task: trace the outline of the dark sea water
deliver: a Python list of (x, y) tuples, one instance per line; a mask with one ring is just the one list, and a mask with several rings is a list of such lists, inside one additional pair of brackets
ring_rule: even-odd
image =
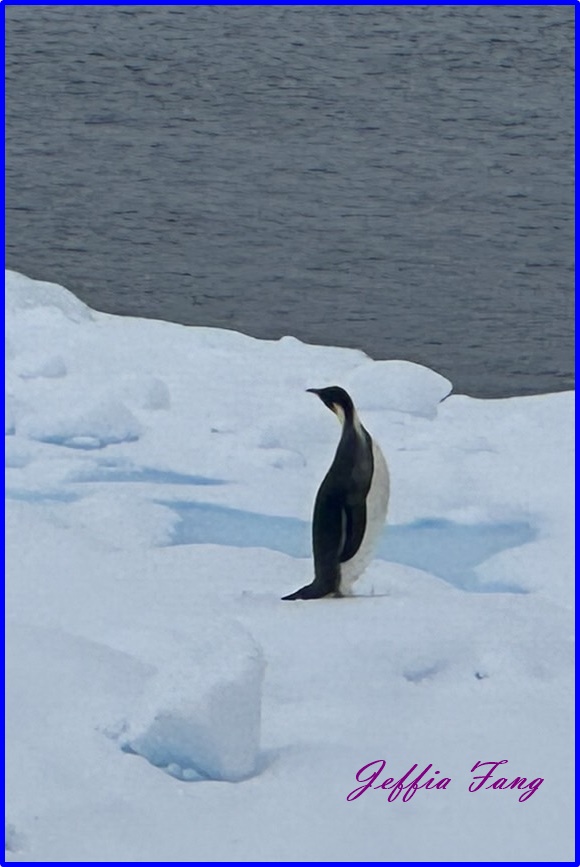
[(266, 339), (292, 334), (307, 342), (359, 347), (375, 358), (404, 358), (426, 364), (452, 379), (457, 391), (483, 397), (554, 391), (573, 387), (573, 62), (574, 6), (70, 6), (7, 6), (7, 265), (30, 276), (62, 283), (92, 306), (105, 311), (236, 329)]

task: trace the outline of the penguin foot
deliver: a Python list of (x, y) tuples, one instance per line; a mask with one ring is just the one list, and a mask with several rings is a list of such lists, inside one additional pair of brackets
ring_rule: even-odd
[(283, 601), (287, 600), (312, 599), (316, 599), (334, 595), (335, 596), (342, 596), (339, 591), (335, 592), (327, 589), (322, 590), (316, 587), (314, 583), (312, 583), (301, 588), (293, 593), (281, 598)]
[(282, 601), (291, 600), (295, 600), (304, 598), (306, 598), (301, 595), (302, 594), (302, 590), (297, 590), (295, 592), (284, 597), (282, 597)]

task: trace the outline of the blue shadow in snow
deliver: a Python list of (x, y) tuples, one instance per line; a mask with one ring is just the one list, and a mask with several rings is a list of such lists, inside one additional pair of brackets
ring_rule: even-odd
[(6, 489), (5, 498), (10, 500), (33, 503), (50, 502), (56, 502), (69, 503), (77, 501), (79, 497), (72, 493), (65, 491), (29, 491), (22, 489)]
[[(481, 584), (473, 569), (498, 552), (530, 542), (536, 537), (536, 530), (526, 522), (466, 525), (435, 518), (421, 520), (405, 525), (386, 527), (376, 553), (378, 558), (427, 571), (455, 586), (470, 592), (503, 592), (522, 593), (526, 591), (517, 586), (501, 582)], [(215, 505), (192, 502), (162, 502), (178, 514), (180, 521), (173, 534), (171, 545), (200, 544), (213, 544), (240, 547), (260, 547), (278, 551), (294, 557), (311, 557), (311, 524), (298, 519), (264, 515)]]
[(199, 544), (213, 544), (237, 547), (260, 547), (278, 551), (296, 557), (309, 557), (311, 552), (310, 524), (298, 519), (266, 515), (229, 508), (223, 506), (193, 502), (164, 501), (160, 503), (170, 508), (179, 515), (180, 522), (174, 531), (171, 545)]
[(110, 445), (127, 442), (133, 442), (138, 440), (138, 435), (129, 435), (120, 438), (102, 437), (91, 435), (78, 435), (70, 436), (48, 435), (37, 438), (39, 442), (50, 444), (81, 451), (89, 451), (100, 450)]
[(154, 468), (142, 467), (120, 466), (103, 464), (97, 469), (79, 473), (74, 481), (79, 483), (92, 482), (117, 482), (165, 484), (203, 486), (222, 485), (228, 483), (223, 480), (204, 476), (183, 474), (167, 470), (161, 470)]
[(376, 556), (382, 559), (415, 567), (432, 573), (454, 585), (470, 592), (503, 592), (522, 593), (526, 591), (516, 585), (500, 582), (488, 582), (481, 584), (476, 575), (474, 568), (501, 551), (523, 545), (536, 539), (536, 531), (529, 523), (522, 521), (467, 525), (434, 518), (416, 521), (410, 524), (396, 526), (386, 529), (379, 544)]

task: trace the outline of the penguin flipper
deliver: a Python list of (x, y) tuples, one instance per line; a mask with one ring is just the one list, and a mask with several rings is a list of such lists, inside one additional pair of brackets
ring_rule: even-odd
[(350, 504), (345, 507), (344, 512), (345, 518), (344, 539), (340, 556), (340, 562), (343, 563), (351, 559), (356, 554), (360, 547), (365, 533), (367, 512), (366, 507), (366, 502), (363, 500), (355, 504)]

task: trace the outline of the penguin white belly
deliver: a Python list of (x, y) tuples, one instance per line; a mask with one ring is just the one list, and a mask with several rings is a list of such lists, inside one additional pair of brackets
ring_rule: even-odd
[(387, 512), (390, 486), (388, 469), (382, 451), (373, 439), (373, 474), (370, 487), (366, 501), (366, 527), (360, 547), (354, 556), (349, 560), (341, 564), (340, 569), (341, 578), (339, 591), (344, 595), (350, 595), (354, 583), (362, 574), (373, 559), (374, 550), (384, 527)]

